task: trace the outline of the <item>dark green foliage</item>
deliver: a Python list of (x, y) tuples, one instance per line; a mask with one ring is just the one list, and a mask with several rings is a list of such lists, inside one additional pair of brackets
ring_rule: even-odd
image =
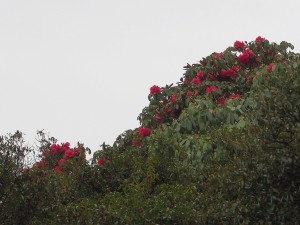
[[(7, 137), (1, 137), (0, 192), (0, 220), (2, 224), (68, 224), (72, 225), (107, 224), (150, 224), (183, 224), (299, 224), (300, 218), (300, 99), (300, 56), (289, 51), (293, 46), (283, 41), (280, 46), (265, 40), (247, 43), (247, 48), (251, 49), (260, 60), (253, 59), (247, 64), (240, 64), (234, 48), (230, 47), (220, 56), (213, 54), (202, 60), (199, 64), (187, 65), (185, 74), (177, 86), (170, 85), (163, 88), (159, 95), (149, 96), (150, 104), (143, 111), (139, 117), (142, 126), (153, 129), (151, 135), (142, 136), (135, 130), (128, 130), (119, 136), (113, 146), (102, 144), (102, 150), (95, 153), (91, 165), (81, 157), (76, 157), (63, 165), (63, 171), (58, 173), (48, 168), (33, 168), (27, 173), (22, 172), (25, 153), (28, 149), (21, 148), (19, 144), (23, 137), (20, 133)], [(204, 71), (201, 86), (186, 85), (185, 79), (192, 80), (200, 71)], [(237, 65), (241, 66), (234, 77), (222, 77), (220, 71), (225, 70)], [(47, 150), (56, 140), (43, 137), (39, 151)], [(218, 89), (208, 93), (206, 88), (215, 85)], [(96, 164), (99, 158), (108, 159), (105, 163)], [(188, 97), (188, 91), (195, 93)], [(216, 73), (216, 77), (211, 76), (212, 72)], [(158, 112), (160, 116), (157, 121)]]

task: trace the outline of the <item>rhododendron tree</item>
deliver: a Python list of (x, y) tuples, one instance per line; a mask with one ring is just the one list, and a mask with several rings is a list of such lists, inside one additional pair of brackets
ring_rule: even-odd
[[(259, 36), (253, 41), (236, 41), (222, 52), (215, 52), (192, 65), (186, 64), (184, 74), (177, 83), (160, 87), (156, 85), (152, 86), (148, 95), (149, 105), (143, 109), (138, 118), (140, 123), (138, 128), (126, 131), (118, 136), (112, 146), (103, 143), (90, 162), (85, 159), (86, 148), (79, 144), (73, 148), (68, 142), (60, 144), (54, 139), (41, 138), (39, 150), (41, 154), (39, 159), (31, 168), (19, 169), (12, 179), (5, 179), (13, 183), (4, 187), (5, 191), (0, 190), (0, 205), (6, 212), (0, 211), (1, 221), (5, 224), (99, 224), (144, 224), (297, 224), (300, 219), (298, 199), (300, 195), (300, 153), (300, 119), (299, 115), (300, 107), (300, 55), (292, 52), (293, 46), (287, 42), (273, 43)], [(0, 158), (5, 164), (2, 168), (0, 178), (5, 177), (5, 167), (14, 168), (18, 154), (11, 154), (8, 161), (5, 154), (1, 154)], [(6, 143), (5, 148), (18, 149)]]

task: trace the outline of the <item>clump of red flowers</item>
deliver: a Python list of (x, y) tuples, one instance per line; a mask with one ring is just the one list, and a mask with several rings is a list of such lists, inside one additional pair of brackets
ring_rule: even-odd
[(265, 40), (265, 38), (263, 38), (260, 36), (259, 35), (256, 39), (256, 42), (261, 42)]
[(71, 143), (68, 142), (64, 143), (60, 144), (62, 145), (56, 144), (52, 144), (49, 149), (47, 149), (42, 153), (42, 157), (41, 161), (37, 162), (33, 165), (33, 168), (44, 168), (53, 169), (54, 172), (59, 172), (63, 170), (62, 165), (73, 158), (80, 156), (84, 158), (85, 158), (85, 154), (80, 152), (79, 148), (80, 146), (72, 148), (70, 148), (70, 144)]
[(194, 92), (188, 91), (186, 95), (186, 97), (189, 97), (187, 98), (194, 96), (196, 94)]
[(254, 55), (254, 52), (252, 51), (253, 50), (247, 49), (243, 51), (241, 55), (239, 55), (238, 60), (241, 64), (248, 64), (248, 63), (250, 59), (250, 57)]
[(241, 95), (239, 94), (231, 94), (229, 97), (229, 99), (240, 99), (241, 97)]
[(206, 93), (210, 93), (219, 89), (215, 86), (208, 86), (210, 87), (206, 87)]
[(138, 134), (144, 137), (147, 136), (149, 136), (151, 133), (151, 129), (150, 129), (146, 127), (142, 127), (138, 128)]
[[(132, 146), (140, 147), (144, 137), (150, 135), (152, 129), (163, 123), (169, 122), (180, 117), (180, 115), (189, 104), (194, 101), (199, 101), (193, 96), (200, 96), (208, 93), (207, 97), (214, 101), (217, 105), (224, 105), (232, 99), (241, 99), (241, 94), (231, 93), (232, 89), (223, 88), (223, 82), (237, 82), (237, 84), (244, 82), (248, 88), (251, 84), (252, 78), (251, 70), (258, 68), (265, 64), (269, 72), (273, 72), (273, 64), (269, 65), (272, 59), (271, 56), (275, 57), (277, 53), (273, 45), (269, 45), (265, 38), (258, 36), (254, 41), (249, 43), (245, 41), (241, 41), (237, 40), (233, 43), (233, 47), (227, 49), (223, 52), (215, 52), (203, 59), (198, 63), (192, 65), (188, 64), (184, 67), (187, 71), (177, 84), (178, 86), (173, 87), (173, 84), (162, 89), (154, 84), (150, 89), (150, 95), (155, 96), (151, 101), (150, 106), (142, 112), (149, 115), (139, 117), (143, 125), (146, 122), (149, 127), (142, 127), (138, 128), (137, 134), (132, 141)], [(144, 117), (147, 121), (143, 121)]]
[(267, 67), (270, 73), (274, 72), (273, 71), (273, 68), (274, 64), (270, 64), (272, 65), (268, 65)]
[(100, 167), (101, 166), (108, 163), (109, 161), (106, 157), (102, 157), (98, 159), (97, 158), (97, 163)]
[(156, 85), (153, 85), (150, 89), (150, 94), (154, 96), (155, 95), (160, 93), (161, 92), (161, 88)]
[(234, 42), (234, 48), (237, 50), (241, 50), (245, 47), (245, 43), (237, 40)]

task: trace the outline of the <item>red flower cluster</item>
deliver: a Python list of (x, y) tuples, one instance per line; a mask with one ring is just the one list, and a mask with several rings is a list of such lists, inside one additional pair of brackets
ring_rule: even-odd
[(186, 95), (186, 97), (189, 97), (187, 98), (194, 96), (196, 94), (194, 92), (188, 91)]
[[(50, 158), (54, 158), (58, 160), (55, 164), (54, 168), (49, 168), (56, 172), (62, 171), (62, 164), (63, 164), (68, 160), (75, 157), (79, 156), (81, 153), (79, 149), (80, 148), (70, 148), (70, 144), (71, 143), (67, 142), (60, 145), (58, 144), (52, 144), (49, 149), (44, 151), (42, 155), (42, 158), (40, 162), (36, 162), (33, 166), (33, 167), (44, 168), (47, 166), (53, 165), (53, 162), (48, 165), (47, 161), (48, 162)], [(85, 154), (82, 154), (82, 157), (85, 158)]]
[(222, 69), (220, 73), (220, 76), (224, 78), (228, 78), (233, 76), (234, 78), (236, 75), (236, 74), (234, 70), (232, 69), (227, 69), (229, 70)]
[(237, 40), (234, 42), (234, 48), (237, 50), (241, 50), (245, 47), (245, 43), (243, 42), (241, 42)]
[(260, 36), (259, 35), (256, 39), (256, 42), (261, 42), (265, 40), (265, 38), (263, 38)]
[(229, 99), (240, 99), (241, 97), (241, 95), (239, 94), (231, 94), (229, 97)]
[(226, 103), (226, 99), (225, 98), (221, 98), (218, 102), (218, 104), (223, 105)]
[(206, 87), (206, 93), (210, 93), (216, 90), (217, 90), (219, 89), (215, 86), (209, 86), (211, 87)]
[(150, 129), (146, 127), (142, 127), (138, 128), (138, 134), (144, 137), (147, 136), (149, 136), (151, 133), (151, 129)]
[(108, 163), (110, 161), (106, 158), (104, 157), (100, 157), (102, 158), (97, 159), (97, 163), (100, 167), (101, 166)]
[(267, 67), (270, 73), (274, 72), (273, 71), (273, 68), (274, 64), (270, 64), (272, 65), (268, 65)]
[(219, 58), (222, 57), (223, 57), (223, 53), (222, 52), (220, 53), (214, 53), (212, 57), (213, 62), (214, 61)]
[[(144, 137), (150, 135), (151, 129), (163, 123), (172, 121), (174, 118), (178, 118), (189, 102), (190, 97), (200, 95), (205, 91), (214, 102), (220, 105), (224, 105), (229, 99), (239, 99), (241, 98), (240, 94), (230, 94), (227, 92), (222, 93), (219, 89), (223, 85), (219, 85), (218, 82), (234, 82), (235, 80), (238, 82), (244, 82), (248, 87), (251, 83), (251, 77), (248, 71), (263, 64), (268, 58), (262, 54), (272, 54), (272, 58), (276, 55), (276, 51), (270, 45), (264, 45), (265, 38), (258, 36), (254, 42), (249, 43), (236, 40), (233, 44), (234, 49), (230, 48), (223, 52), (217, 53), (215, 52), (206, 58), (201, 59), (199, 64), (188, 65), (184, 67), (187, 71), (184, 76), (180, 80), (177, 87), (168, 86), (163, 90), (159, 87), (155, 85), (150, 88), (150, 92), (151, 96), (158, 95), (150, 104), (155, 104), (145, 110), (145, 113), (153, 113), (153, 115), (149, 115), (140, 118), (150, 118), (153, 123), (149, 125), (148, 120), (147, 122), (148, 128), (143, 127), (139, 128), (137, 137), (140, 141)], [(272, 72), (273, 70), (273, 64), (266, 67)], [(138, 146), (141, 142), (133, 141), (133, 145)], [(181, 100), (187, 100), (187, 102), (182, 102)]]
[(177, 97), (176, 94), (173, 94), (171, 97), (171, 102), (173, 103), (177, 101)]
[(161, 92), (161, 88), (156, 85), (153, 85), (150, 89), (150, 94), (154, 96), (155, 95), (160, 93)]
[(250, 58), (250, 56), (254, 55), (253, 51), (249, 49), (244, 50), (240, 56), (239, 54), (238, 61), (243, 64), (247, 64), (249, 62)]

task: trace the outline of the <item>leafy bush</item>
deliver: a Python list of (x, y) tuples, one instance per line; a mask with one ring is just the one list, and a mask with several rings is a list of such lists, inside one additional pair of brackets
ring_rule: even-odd
[[(257, 37), (255, 41), (249, 42), (236, 41), (233, 46), (220, 53), (214, 53), (195, 64), (186, 66), (184, 75), (176, 85), (168, 85), (164, 87), (152, 86), (148, 97), (150, 102), (138, 117), (141, 126), (134, 130), (128, 130), (119, 136), (111, 147), (103, 143), (101, 151), (96, 152), (90, 164), (85, 159), (85, 154), (90, 151), (81, 144), (73, 148), (67, 143), (57, 144), (54, 139), (41, 138), (39, 150), (41, 157), (29, 171), (14, 173), (24, 167), (15, 160), (17, 142), (1, 148), (1, 166), (10, 173), (1, 173), (1, 185), (5, 187), (1, 192), (1, 199), (1, 220), (6, 224), (174, 224), (298, 224), (300, 220), (299, 212), (300, 168), (299, 155), (300, 143), (300, 55), (289, 51), (294, 47), (286, 42), (272, 43), (261, 37)], [(12, 154), (6, 159), (2, 149), (11, 150)], [(10, 197), (5, 199), (8, 192)]]

